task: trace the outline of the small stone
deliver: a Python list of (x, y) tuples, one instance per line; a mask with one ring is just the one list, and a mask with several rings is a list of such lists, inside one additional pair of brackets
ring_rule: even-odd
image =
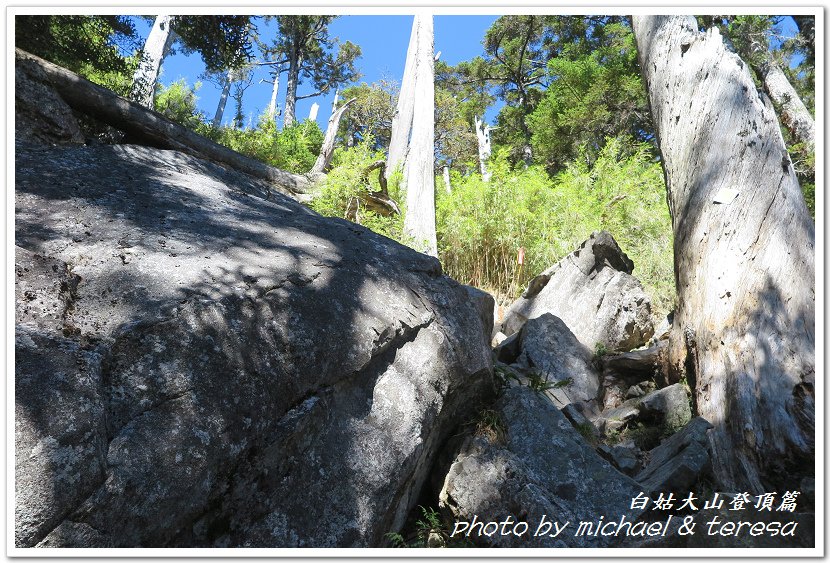
[(645, 393), (642, 388), (638, 385), (633, 385), (627, 390), (626, 395), (626, 399), (641, 397), (646, 394)]
[(442, 535), (438, 531), (430, 530), (427, 543), (427, 547), (432, 548), (442, 548), (446, 546), (446, 543)]

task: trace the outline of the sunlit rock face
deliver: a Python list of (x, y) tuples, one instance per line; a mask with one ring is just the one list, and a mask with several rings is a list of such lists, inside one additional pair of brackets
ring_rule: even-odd
[(507, 336), (519, 331), (526, 321), (548, 313), (560, 318), (581, 342), (591, 351), (599, 345), (607, 351), (627, 351), (644, 345), (654, 333), (652, 321), (650, 300), (639, 281), (632, 274), (634, 265), (607, 230), (594, 233), (573, 252), (534, 278), (521, 298), (513, 303), (505, 314), (501, 330)]

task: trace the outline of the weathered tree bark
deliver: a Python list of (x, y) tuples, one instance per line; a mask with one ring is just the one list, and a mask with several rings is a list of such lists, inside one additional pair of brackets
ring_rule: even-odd
[(158, 15), (145, 43), (139, 65), (134, 75), (130, 99), (145, 107), (152, 108), (153, 104), (155, 88), (162, 62), (169, 51), (174, 37), (172, 26), (174, 22), (174, 16), (164, 15)]
[(327, 171), (330, 165), (337, 133), (342, 116), (347, 109), (349, 105), (356, 101), (355, 97), (346, 102), (331, 115), (328, 123), (326, 132), (320, 152), (310, 172), (310, 175), (321, 174)]
[(673, 220), (675, 273), (679, 302), (669, 346), (671, 369), (686, 375), (694, 390), (699, 414), (715, 425), (710, 434), (714, 474), (723, 490), (758, 493), (788, 487), (798, 489), (798, 479), (814, 469), (815, 290), (814, 285), (814, 230), (770, 102), (757, 93), (747, 68), (738, 56), (726, 49), (717, 28), (700, 34), (694, 18), (675, 16), (634, 16), (633, 23), (640, 64), (647, 85), (667, 186), (667, 198)]
[(603, 371), (612, 373), (620, 378), (641, 381), (645, 378), (649, 378), (658, 375), (660, 379), (664, 379), (663, 374), (668, 371), (667, 362), (667, 341), (663, 340), (648, 348), (617, 354), (607, 355), (602, 358)]
[(413, 91), (401, 91), (401, 96), (412, 96), (414, 101), (411, 138), (404, 166), (404, 184), (406, 192), (406, 211), (404, 219), (404, 233), (412, 238), (416, 249), (433, 256), (437, 256), (437, 241), (435, 220), (434, 165), (434, 61), (433, 24), (432, 15), (415, 17), (418, 21), (415, 82)]
[(283, 118), (283, 127), (287, 127), (293, 124), (295, 120), (295, 112), (300, 69), (302, 62), (301, 54), (295, 46), (292, 46), (292, 50), (289, 54), (287, 82), (287, 90), (286, 94)]
[(802, 101), (792, 85), (782, 70), (774, 61), (768, 59), (754, 69), (763, 80), (764, 88), (777, 107), (784, 125), (796, 139), (805, 145), (811, 152), (815, 148), (815, 125), (813, 117)]
[(739, 52), (745, 62), (747, 60), (763, 85), (765, 91), (773, 101), (784, 125), (798, 142), (803, 143), (809, 151), (813, 151), (815, 146), (815, 125), (813, 117), (780, 67), (771, 57), (766, 42), (754, 41), (743, 43), (744, 47)]
[(268, 108), (268, 114), (269, 118), (274, 118), (276, 114), (276, 101), (278, 93), (281, 70), (282, 69), (278, 67), (273, 74), (273, 85), (272, 92)]
[(413, 114), (415, 101), (412, 95), (415, 85), (416, 65), (417, 67), (416, 57), (419, 29), (422, 23), (423, 16), (416, 15), (413, 21), (399, 97), (392, 120), (390, 141), (386, 166), (386, 174), (392, 174), (399, 167), (403, 165), (405, 158), (413, 121)]
[(448, 166), (443, 166), (443, 177), (445, 189), (448, 195), (452, 193), (451, 181), (450, 176), (450, 170)]
[(230, 90), (231, 84), (231, 71), (228, 71), (225, 76), (223, 82), (223, 86), (216, 112), (212, 121), (212, 127), (217, 128), (221, 125), (221, 121), (223, 116)]
[(486, 163), (491, 154), (490, 133), (489, 125), (487, 125), (475, 115), (475, 127), (478, 144), (478, 149), (480, 168), (482, 178), (486, 183), (490, 178), (490, 174), (487, 168)]
[(72, 72), (16, 48), (16, 64), (37, 64), (49, 79), (51, 85), (72, 109), (93, 117), (126, 133), (130, 136), (156, 147), (176, 150), (225, 165), (253, 176), (270, 182), (282, 192), (292, 194), (300, 194), (308, 192), (313, 184), (309, 178), (284, 171), (247, 157), (214, 142), (136, 103), (122, 98), (106, 88), (94, 84)]

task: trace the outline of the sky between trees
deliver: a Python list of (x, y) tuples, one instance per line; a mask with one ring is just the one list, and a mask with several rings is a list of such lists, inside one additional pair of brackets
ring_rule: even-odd
[[(402, 76), (413, 16), (390, 15), (370, 16), (345, 15), (336, 19), (330, 26), (331, 34), (343, 41), (350, 41), (360, 46), (363, 55), (355, 62), (363, 76), (358, 82), (372, 83), (384, 78), (390, 78), (399, 82)], [(483, 49), (481, 41), (486, 31), (499, 16), (435, 16), (435, 51), (441, 51), (441, 60), (453, 65), (481, 54)], [(201, 80), (202, 85), (198, 92), (198, 108), (211, 116), (215, 110), (220, 94), (219, 85), (198, 78), (205, 66), (197, 52), (189, 55), (178, 53), (165, 58), (161, 81), (165, 86), (184, 77), (190, 85)], [(271, 92), (271, 84), (258, 82), (269, 75), (266, 67), (255, 70), (254, 84), (245, 92), (244, 109), (246, 120), (252, 118), (255, 126), (257, 116), (267, 108)], [(333, 92), (319, 97), (299, 101), (297, 115), (300, 120), (306, 118), (313, 103), (321, 105), (316, 123), (325, 130), (333, 98)], [(137, 39), (144, 40), (149, 32), (152, 23), (136, 16)], [(259, 28), (263, 40), (270, 42), (275, 32), (260, 23)], [(487, 119), (492, 122), (501, 104), (496, 104), (488, 110)], [(309, 84), (302, 84), (299, 91), (300, 96), (314, 91)], [(281, 104), (285, 93), (285, 78), (283, 75), (279, 98)], [(230, 123), (234, 112), (228, 111), (224, 119)]]

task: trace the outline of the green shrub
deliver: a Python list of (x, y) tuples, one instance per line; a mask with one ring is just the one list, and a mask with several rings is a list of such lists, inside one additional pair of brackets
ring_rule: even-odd
[(217, 142), (240, 153), (275, 167), (294, 173), (306, 173), (311, 169), (319, 153), (323, 140), (324, 134), (315, 121), (308, 120), (297, 122), (279, 131), (273, 119), (264, 114), (260, 117), (258, 125), (255, 129), (238, 129), (231, 127), (213, 128), (204, 124), (198, 132)]
[[(311, 207), (323, 215), (350, 219), (378, 233), (398, 241), (403, 241), (403, 214), (382, 215), (366, 207), (361, 203), (360, 195), (372, 191), (379, 191), (378, 171), (366, 172), (372, 163), (384, 159), (384, 154), (371, 148), (375, 141), (370, 137), (350, 148), (335, 150), (332, 162), (332, 168), (320, 186), (311, 203)], [(388, 186), (388, 195), (402, 207), (399, 191), (400, 174), (396, 173), (390, 179)]]
[(79, 69), (78, 73), (92, 82), (102, 86), (110, 90), (123, 97), (128, 98), (132, 87), (133, 80), (133, 76), (138, 66), (139, 60), (139, 56), (131, 56), (124, 59), (125, 69), (103, 69), (97, 68), (90, 63), (82, 63)]
[(160, 85), (154, 99), (155, 110), (169, 119), (191, 129), (198, 129), (204, 120), (204, 115), (197, 110), (197, 98), (196, 93), (201, 86), (198, 82), (190, 87), (183, 78), (167, 86)]
[[(509, 168), (507, 150), (497, 151), (488, 164), (493, 177), (485, 183), (478, 174), (455, 178), (451, 195), (437, 189), (437, 226), (440, 258), (447, 273), (461, 282), (485, 288), (512, 298), (519, 295), (530, 279), (572, 251), (594, 231), (605, 229), (611, 232), (622, 248), (635, 263), (635, 273), (651, 296), (655, 315), (661, 315), (672, 309), (674, 297), (672, 237), (661, 166), (652, 159), (651, 147), (624, 138), (608, 138), (592, 167), (579, 157), (552, 180), (540, 166)], [(517, 256), (520, 246), (526, 249), (523, 267), (518, 264)]]

